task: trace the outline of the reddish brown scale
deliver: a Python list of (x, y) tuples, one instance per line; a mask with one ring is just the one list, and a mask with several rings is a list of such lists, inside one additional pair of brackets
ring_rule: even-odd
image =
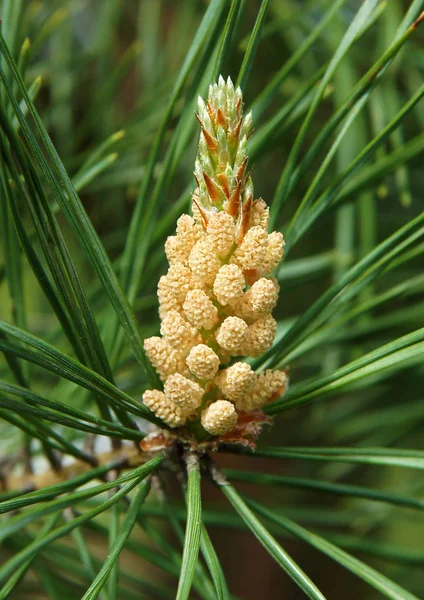
[(286, 389), (287, 385), (283, 386), (272, 395), (267, 402), (268, 403), (276, 400), (280, 398), (285, 393)]
[(214, 389), (214, 385), (212, 383), (208, 383), (205, 387), (204, 385), (204, 390), (205, 394), (213, 390)]
[(230, 191), (229, 186), (228, 179), (225, 173), (218, 173), (217, 177), (222, 187), (222, 189), (227, 199), (231, 198), (230, 197)]
[(224, 115), (220, 108), (217, 109), (215, 117), (215, 122), (217, 126), (220, 125), (225, 128), (226, 128), (226, 120)]
[(192, 196), (192, 200), (198, 209), (200, 214), (202, 218), (202, 226), (205, 231), (206, 231), (208, 223), (208, 219), (206, 214), (201, 207), (194, 194)]
[(236, 179), (240, 182), (243, 178), (246, 168), (248, 161), (248, 157), (246, 157), (242, 164), (239, 168), (236, 174)]
[(166, 431), (162, 431), (150, 434), (143, 439), (140, 443), (140, 448), (145, 452), (155, 453), (156, 452), (162, 451), (172, 446), (175, 441), (178, 440), (176, 436)]
[(234, 136), (234, 140), (238, 140), (243, 119), (241, 117), (238, 121), (234, 131), (232, 133), (233, 138)]
[(239, 117), (240, 115), (240, 111), (242, 102), (241, 98), (239, 98), (236, 105), (236, 112)]
[(222, 198), (222, 193), (220, 189), (214, 181), (204, 172), (203, 171), (203, 176), (206, 186), (209, 195), (212, 202), (215, 203)]
[(204, 126), (202, 121), (200, 117), (196, 112), (195, 115), (200, 125), (207, 145), (209, 150), (214, 151), (218, 148), (218, 142), (215, 137), (212, 136), (207, 130)]
[(269, 424), (270, 426), (273, 422), (272, 418), (266, 415), (259, 409), (243, 413), (239, 413), (237, 423), (231, 432), (220, 436), (219, 441), (225, 444), (234, 444), (246, 446), (254, 450), (256, 449), (256, 440), (261, 432), (264, 424)]
[(242, 180), (239, 180), (236, 187), (229, 200), (228, 213), (232, 216), (236, 216), (239, 212), (241, 200), (241, 196)]
[(140, 448), (144, 451), (152, 454), (169, 449), (178, 441), (182, 442), (189, 449), (203, 453), (210, 451), (219, 451), (221, 444), (234, 444), (244, 446), (250, 448), (253, 452), (256, 448), (256, 441), (264, 425), (273, 425), (273, 419), (265, 414), (259, 409), (251, 411), (238, 413), (238, 418), (236, 426), (229, 432), (220, 436), (199, 442), (189, 428), (180, 428), (178, 436), (170, 432), (166, 431), (154, 432), (150, 434), (140, 442)]
[(211, 120), (212, 122), (214, 119), (214, 111), (211, 105), (209, 100), (207, 100), (206, 104), (208, 113)]
[(260, 271), (257, 269), (251, 269), (249, 270), (244, 270), (243, 272), (246, 282), (249, 286), (251, 286), (257, 281), (260, 279), (261, 275)]
[(252, 203), (253, 201), (251, 193), (247, 199), (242, 205), (241, 218), (240, 226), (237, 239), (237, 243), (240, 244), (242, 241), (249, 227), (250, 218)]
[(246, 176), (246, 181), (248, 181), (252, 176), (255, 166), (255, 165), (254, 163)]

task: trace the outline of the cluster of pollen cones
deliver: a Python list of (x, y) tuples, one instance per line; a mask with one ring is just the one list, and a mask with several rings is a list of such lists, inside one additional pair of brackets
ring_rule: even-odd
[(269, 208), (262, 199), (254, 200), (252, 179), (247, 170), (247, 144), (251, 130), (251, 112), (243, 117), (241, 88), (235, 89), (230, 79), (225, 82), (221, 76), (218, 83), (210, 86), (206, 104), (200, 97), (198, 119), (201, 130), (195, 173), (197, 187), (192, 198), (192, 217), (184, 213), (177, 221), (176, 236), (168, 237), (165, 248), (170, 270), (159, 280), (158, 291), (162, 336), (145, 339), (145, 352), (164, 383), (164, 390), (147, 390), (143, 396), (144, 404), (172, 428), (182, 427), (189, 421), (199, 420), (206, 431), (213, 436), (230, 436), (266, 403), (282, 395), (287, 385), (286, 371), (269, 369), (257, 375), (246, 362), (234, 361), (234, 357), (259, 357), (272, 346), (276, 330), (276, 322), (271, 313), (277, 303), (279, 288), (277, 280), (271, 276), (282, 258), (284, 246), (283, 235), (278, 232), (268, 233)]

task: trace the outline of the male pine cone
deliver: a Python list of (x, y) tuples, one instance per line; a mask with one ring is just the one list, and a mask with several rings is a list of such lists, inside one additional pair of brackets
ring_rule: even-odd
[(182, 427), (188, 419), (200, 418), (203, 427), (212, 435), (224, 435), (236, 426), (239, 412), (250, 411), (283, 394), (287, 384), (285, 371), (267, 370), (257, 376), (247, 363), (237, 362), (225, 368), (232, 358), (242, 356), (259, 357), (271, 347), (276, 333), (276, 322), (271, 313), (277, 302), (279, 290), (277, 280), (270, 275), (282, 258), (284, 246), (283, 236), (280, 232), (267, 233), (269, 209), (263, 199), (253, 200), (253, 186), (251, 176), (246, 172), (247, 160), (246, 150), (251, 128), (251, 112), (243, 117), (241, 89), (235, 89), (230, 78), (225, 82), (221, 76), (218, 83), (210, 86), (206, 105), (200, 97), (198, 119), (201, 129), (195, 172), (197, 187), (192, 198), (192, 217), (184, 214), (178, 219), (176, 235), (167, 239), (165, 249), (170, 266), (166, 275), (159, 278), (158, 293), (162, 337), (153, 337), (145, 340), (146, 353), (164, 383), (164, 391), (148, 390), (143, 395), (144, 404), (171, 427)]

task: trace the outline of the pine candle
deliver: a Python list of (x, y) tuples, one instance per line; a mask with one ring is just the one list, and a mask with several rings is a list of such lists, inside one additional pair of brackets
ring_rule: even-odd
[(192, 198), (192, 217), (184, 213), (178, 220), (175, 236), (168, 237), (165, 248), (170, 270), (159, 281), (158, 290), (161, 336), (145, 339), (145, 352), (164, 383), (164, 390), (147, 390), (143, 396), (144, 404), (171, 428), (183, 427), (188, 420), (200, 419), (203, 428), (212, 436), (221, 436), (232, 431), (243, 413), (258, 409), (270, 400), (283, 394), (287, 385), (287, 374), (283, 371), (269, 369), (257, 375), (247, 363), (239, 361), (227, 366), (236, 357), (259, 357), (272, 346), (277, 324), (271, 313), (278, 300), (279, 284), (271, 274), (281, 261), (284, 247), (283, 235), (278, 232), (267, 233), (269, 209), (262, 199), (255, 200), (252, 179), (247, 172), (247, 144), (251, 130), (252, 114), (243, 115), (241, 88), (235, 89), (230, 78), (225, 82), (221, 76), (218, 83), (210, 86), (206, 104), (200, 97), (198, 119), (201, 129), (195, 172), (197, 187)]

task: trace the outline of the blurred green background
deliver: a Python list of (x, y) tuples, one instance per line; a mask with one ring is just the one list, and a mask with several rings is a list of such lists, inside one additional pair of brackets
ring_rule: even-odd
[[(51, 138), (111, 259), (118, 266), (151, 147), (165, 115), (172, 90), (208, 3), (200, 0), (47, 0), (22, 2), (22, 12), (13, 36), (4, 27), (3, 32), (16, 58), (21, 57), (24, 78)], [(390, 234), (424, 210), (424, 171), (422, 167), (424, 111), (422, 101), (412, 110), (353, 182), (342, 189), (347, 201), (338, 209), (328, 212), (292, 248), (280, 276), (281, 293), (276, 315), (282, 332), (353, 265)], [(271, 0), (256, 54), (245, 89), (245, 110), (253, 109), (254, 132), (249, 146), (256, 195), (271, 203), (291, 147), (305, 115), (322, 68), (329, 62), (360, 4), (348, 0), (270, 96), (268, 86), (283, 65), (293, 57), (332, 5), (329, 1)], [(324, 400), (283, 413), (272, 428), (263, 433), (262, 444), (293, 446), (387, 446), (424, 449), (423, 367), (416, 364)], [(424, 598), (424, 523), (421, 511), (378, 502), (286, 487), (257, 486), (239, 483), (240, 488), (352, 552), (417, 595)], [(164, 240), (173, 232), (177, 217), (189, 207), (190, 194), (195, 186), (192, 174), (199, 132), (190, 86), (199, 86), (205, 97), (211, 65), (206, 64), (199, 80), (189, 77), (173, 111), (155, 167), (151, 188), (156, 204), (145, 234), (149, 244), (134, 305), (143, 337), (158, 334), (156, 284), (165, 271)], [(424, 310), (421, 246), (403, 265), (388, 271), (344, 306), (346, 311), (408, 280), (415, 282), (383, 304), (347, 323), (335, 337), (290, 361), (292, 385), (335, 372), (338, 367), (423, 324)], [(423, 83), (424, 61), (423, 32), (418, 30), (398, 55), (337, 150), (330, 168), (320, 184), (325, 188), (387, 124)], [(219, 522), (209, 529), (233, 593), (242, 599), (301, 599), (303, 595), (249, 533)], [(418, 471), (400, 468), (243, 457), (221, 453), (215, 457), (221, 466), (371, 487), (417, 498), (424, 505), (424, 486)], [(339, 65), (311, 124), (300, 158), (359, 80), (389, 46), (410, 3), (394, 0), (379, 5), (378, 13)], [(329, 599), (375, 599), (379, 593), (340, 566), (298, 540), (283, 537), (283, 545)], [(27, 330), (67, 352), (71, 350), (29, 266), (23, 261)], [(107, 312), (107, 299), (65, 218), (59, 212), (58, 221), (99, 323)], [(261, 2), (244, 0), (222, 74), (236, 79)], [(276, 226), (284, 233), (330, 146), (325, 143), (277, 217)], [(146, 384), (126, 341), (116, 370), (118, 387), (139, 398)], [(5, 460), (22, 445), (19, 430), (0, 424), (0, 449)], [(121, 567), (164, 582), (167, 577), (129, 554), (121, 557)], [(15, 316), (5, 277), (0, 284), (0, 319), (13, 323)], [(213, 522), (216, 506), (229, 511), (218, 491), (206, 482), (204, 504)], [(46, 598), (38, 581), (29, 576), (12, 598)], [(62, 391), (52, 375), (34, 371), (34, 389)], [(105, 557), (104, 538), (93, 534), (90, 544), (98, 557)], [(180, 136), (172, 157), (166, 156), (176, 130)], [(69, 599), (79, 595), (69, 574)], [(23, 214), (29, 235), (33, 229), (29, 215)], [(27, 36), (31, 42), (27, 53), (21, 48)], [(46, 564), (54, 565), (54, 556), (45, 555)], [(0, 362), (1, 375), (6, 377), (7, 365)], [(178, 497), (171, 480), (165, 484)]]

